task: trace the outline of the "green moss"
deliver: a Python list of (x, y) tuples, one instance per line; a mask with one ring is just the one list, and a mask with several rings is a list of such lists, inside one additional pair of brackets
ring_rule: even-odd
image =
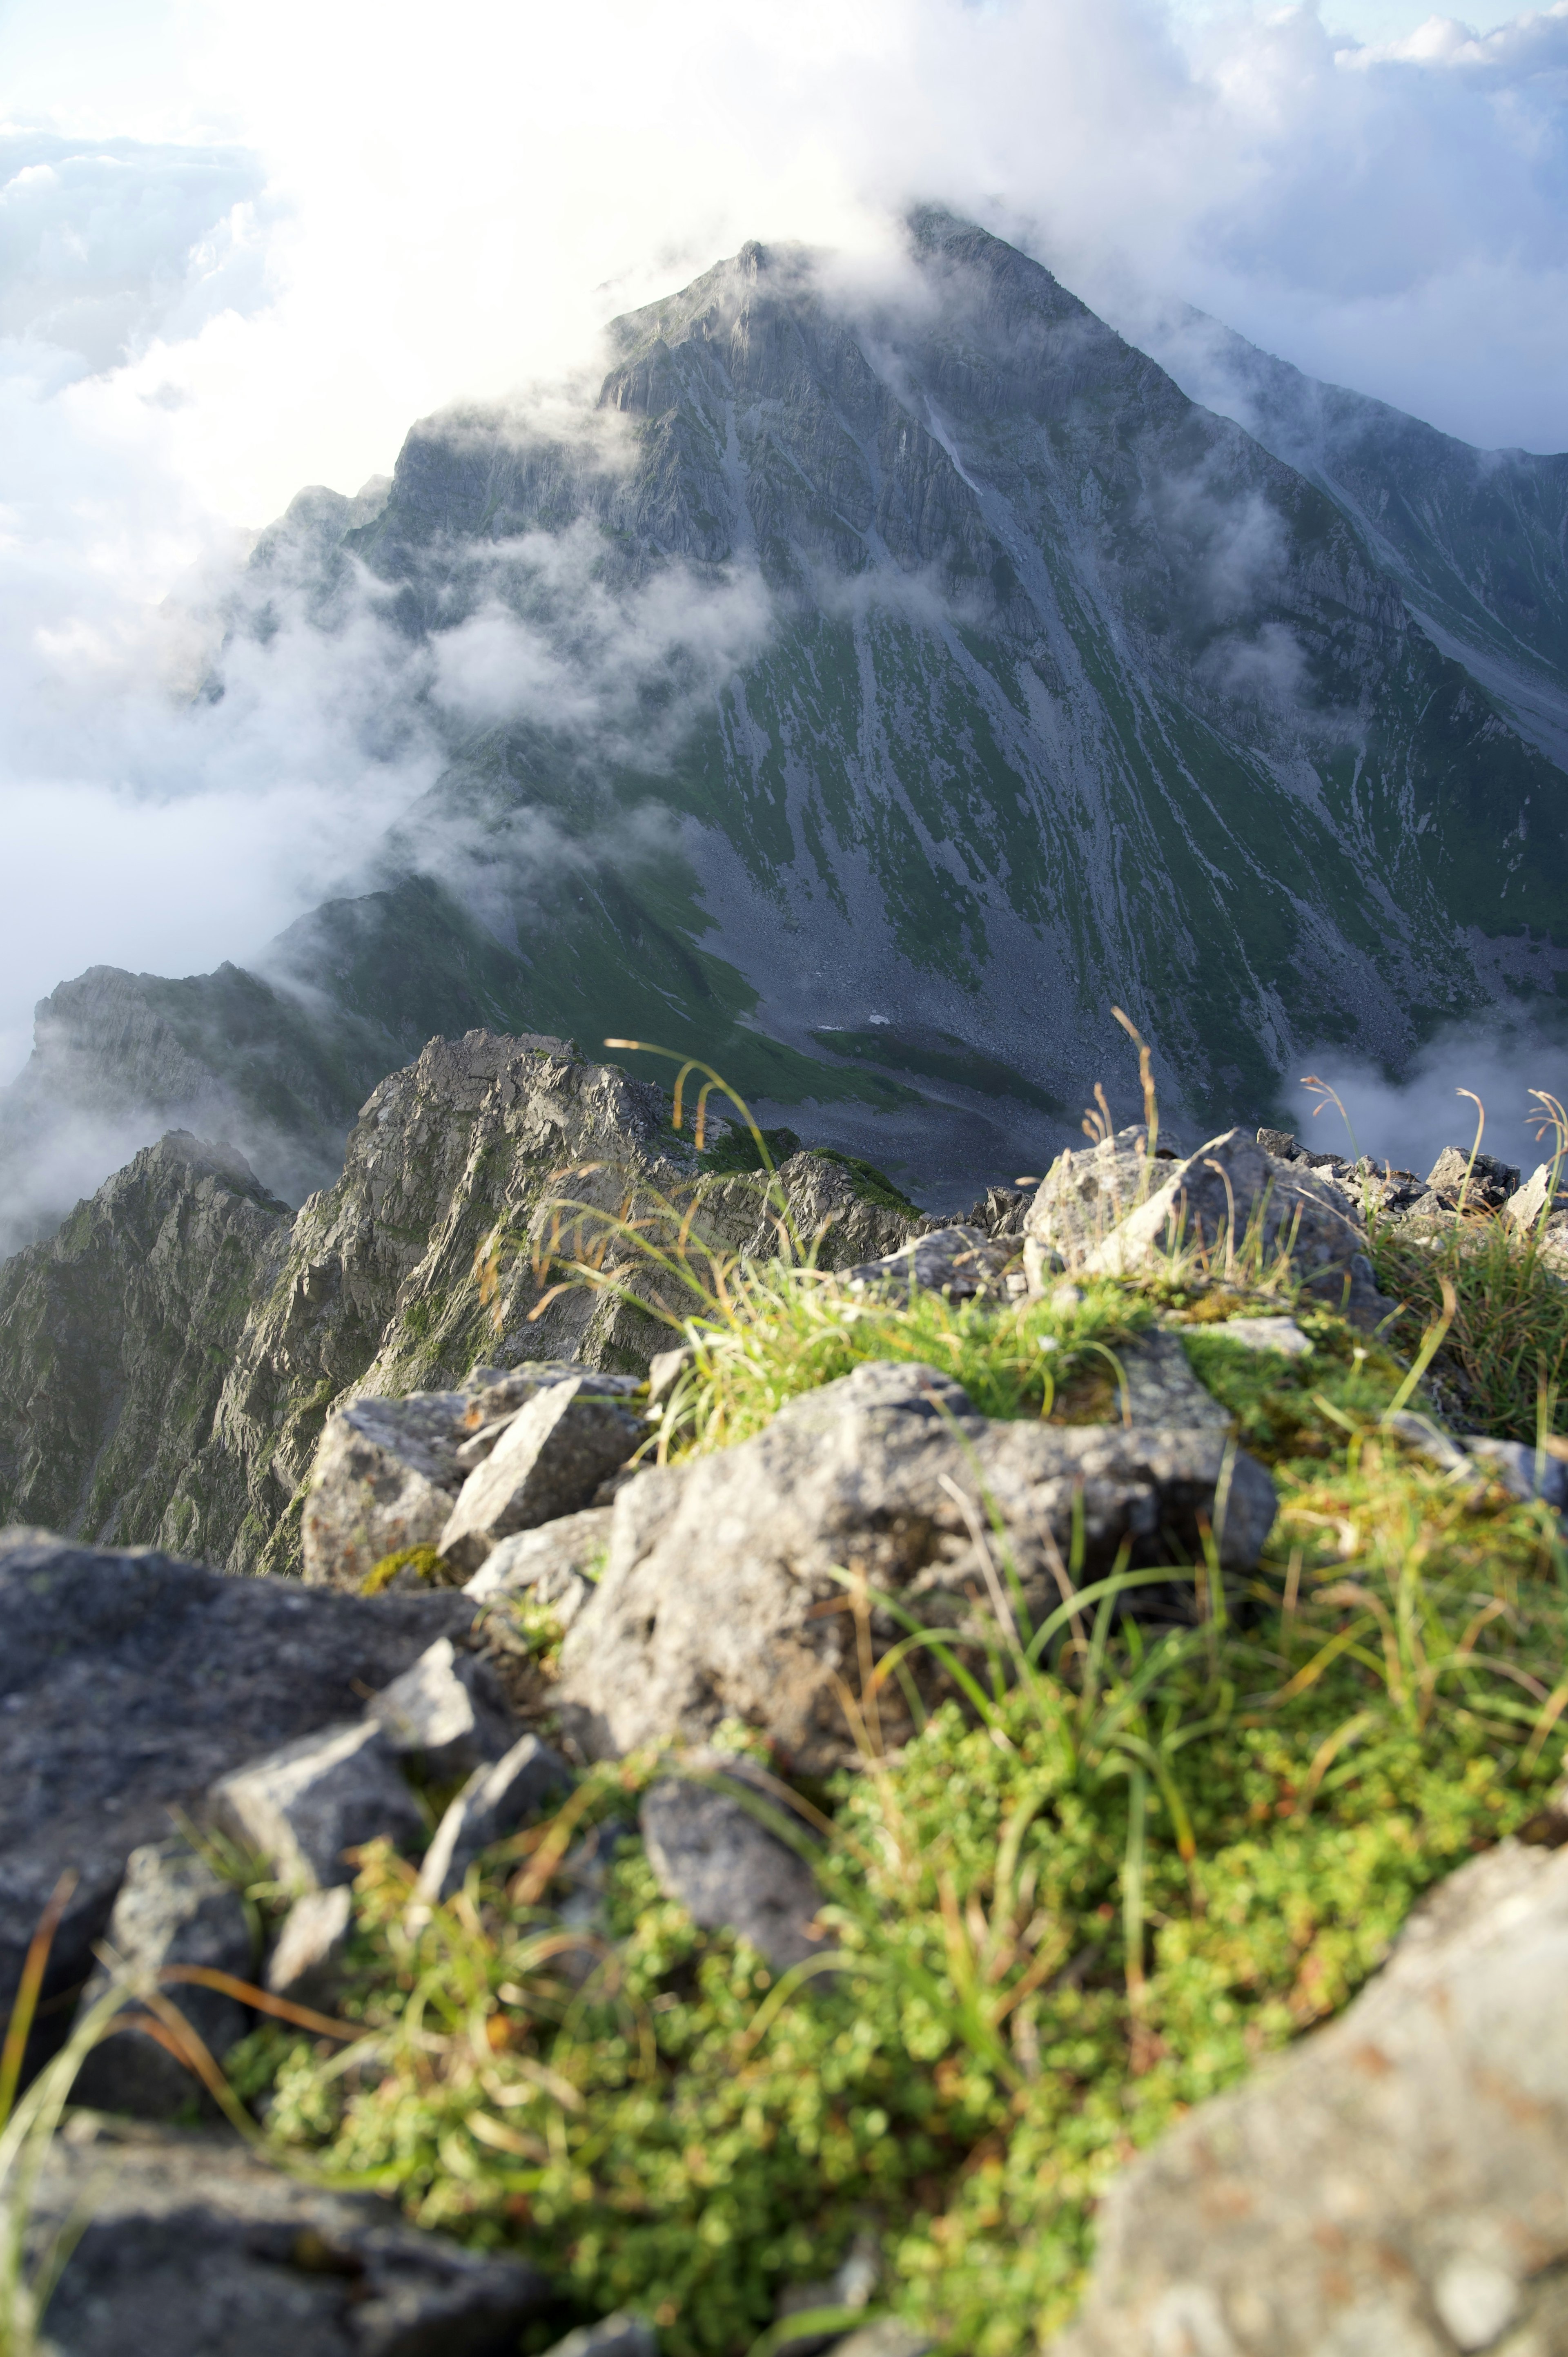
[(437, 1587), (460, 1587), (466, 1575), (432, 1545), (424, 1544), (403, 1548), (379, 1560), (362, 1580), (358, 1592), (368, 1597), (381, 1593), (405, 1570), (425, 1584)]

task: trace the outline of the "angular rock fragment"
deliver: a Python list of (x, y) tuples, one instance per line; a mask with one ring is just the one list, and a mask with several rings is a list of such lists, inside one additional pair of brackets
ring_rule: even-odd
[(369, 1720), (313, 1734), (236, 1770), (214, 1784), (208, 1797), (215, 1818), (230, 1833), (263, 1854), (281, 1882), (299, 1891), (351, 1880), (354, 1869), (344, 1852), (382, 1835), (403, 1845), (416, 1841), (424, 1823), (380, 1725)]
[[(52, 1946), (47, 1998), (81, 1985), (91, 1967), (91, 1943), (103, 1934), (130, 1851), (168, 1836), (172, 1811), (199, 1815), (208, 1786), (230, 1770), (312, 1729), (355, 1717), (366, 1692), (384, 1686), (440, 1636), (469, 1628), (476, 1607), (454, 1590), (363, 1599), (281, 1581), (236, 1578), (156, 1554), (102, 1552), (23, 1530), (0, 1536), (0, 2011), (7, 2011), (26, 1949), (59, 1874), (70, 1867), (80, 1879)], [(65, 2008), (52, 2006), (44, 2021), (63, 2026)]]
[(303, 1893), (292, 1903), (266, 1964), (265, 1986), (273, 1994), (319, 2007), (330, 1994), (338, 1964), (345, 1949), (352, 1919), (352, 1900), (347, 1884)]
[(1441, 1153), (1427, 1178), (1426, 1186), (1434, 1192), (1464, 1200), (1466, 1208), (1500, 1211), (1520, 1188), (1520, 1168), (1487, 1153), (1472, 1153), (1467, 1149), (1452, 1146)]
[(1147, 1129), (1141, 1125), (1122, 1130), (1090, 1149), (1069, 1150), (1058, 1157), (1038, 1189), (1024, 1218), (1025, 1267), (1032, 1291), (1041, 1293), (1050, 1274), (1083, 1266), (1090, 1255), (1134, 1209), (1164, 1185), (1171, 1157), (1148, 1155)]
[(1568, 1942), (1568, 1853), (1507, 1843), (1460, 1869), (1412, 1915), (1388, 1964), (1348, 2010), (1236, 2091), (1198, 2105), (1113, 2182), (1100, 2212), (1099, 2247), (1089, 2298), (1078, 2323), (1051, 2345), (1052, 2357), (1164, 2357), (1182, 2348), (1229, 2357), (1326, 2357), (1326, 2352), (1424, 2357), (1505, 2345), (1511, 2357), (1551, 2357), (1565, 2312), (1554, 2270), (1568, 2258), (1568, 2029), (1561, 1998)]
[(650, 1361), (647, 1399), (650, 1408), (660, 1404), (674, 1388), (680, 1379), (694, 1362), (695, 1353), (690, 1347), (682, 1347), (656, 1353)]
[[(108, 1947), (135, 1973), (156, 1976), (166, 1966), (205, 1967), (248, 1982), (253, 1969), (252, 1933), (242, 1900), (182, 1840), (175, 1838), (133, 1850), (105, 1936)], [(132, 2007), (119, 2017), (114, 2031), (89, 2054), (74, 2084), (73, 2102), (155, 2120), (177, 2116), (200, 2091), (196, 2077), (171, 2051), (133, 2027), (142, 2009)], [(169, 1983), (162, 1989), (219, 2062), (249, 2027), (250, 2016), (240, 2000), (199, 1984)], [(108, 1991), (112, 1976), (101, 1964), (83, 1990), (82, 2006), (88, 2008)]]
[(1019, 1254), (1018, 1239), (994, 1240), (976, 1226), (953, 1225), (920, 1236), (893, 1254), (849, 1268), (840, 1280), (850, 1289), (897, 1300), (918, 1289), (937, 1291), (953, 1301), (1001, 1296), (1007, 1269)]
[[(436, 1544), (466, 1479), (489, 1456), (516, 1415), (542, 1391), (583, 1375), (579, 1366), (542, 1361), (509, 1370), (477, 1367), (459, 1390), (414, 1393), (396, 1399), (365, 1395), (328, 1417), (314, 1462), (301, 1524), (306, 1581), (358, 1590), (377, 1563), (405, 1549)], [(614, 1393), (626, 1379), (598, 1378), (601, 1386)]]
[(393, 2205), (374, 2196), (325, 2192), (263, 2165), (232, 2135), (140, 2131), (93, 2136), (76, 2132), (53, 2139), (27, 2231), (36, 2253), (70, 2219), (87, 2218), (47, 2312), (46, 2339), (54, 2357), (514, 2357), (524, 2325), (547, 2309), (553, 2294), (545, 2279), (524, 2263), (478, 2255), (403, 2222)]
[(1217, 1337), (1256, 1351), (1273, 1351), (1290, 1359), (1311, 1355), (1313, 1346), (1309, 1338), (1291, 1317), (1246, 1317), (1226, 1319), (1204, 1329)]
[(418, 1753), (433, 1775), (444, 1778), (467, 1773), (481, 1764), (498, 1760), (514, 1740), (516, 1731), (494, 1674), (484, 1661), (456, 1649), (449, 1639), (441, 1638), (404, 1673), (368, 1703), (365, 1716), (381, 1728), (388, 1748), (397, 1753)]
[[(996, 1552), (1004, 1544), (1038, 1617), (1055, 1607), (1080, 1511), (1086, 1581), (1109, 1570), (1124, 1539), (1135, 1566), (1201, 1558), (1201, 1520), (1212, 1523), (1226, 1566), (1250, 1567), (1272, 1524), (1275, 1499), (1269, 1475), (1218, 1429), (1066, 1426), (983, 1419), (960, 1386), (932, 1368), (879, 1361), (787, 1405), (756, 1438), (711, 1456), (645, 1473), (616, 1501), (607, 1568), (563, 1643), (558, 1700), (580, 1743), (607, 1754), (681, 1734), (699, 1741), (732, 1715), (765, 1730), (793, 1762), (813, 1773), (853, 1754), (837, 1682), (854, 1675), (855, 1631), (844, 1573), (900, 1594), (927, 1620), (966, 1619), (968, 1593), (1002, 1595)], [(1130, 1593), (1130, 1608), (1179, 1617), (1194, 1609), (1190, 1572)], [(876, 1644), (891, 1641), (892, 1624), (872, 1614)], [(994, 1513), (1005, 1539), (988, 1534)]]
[(649, 1430), (645, 1420), (631, 1413), (597, 1377), (578, 1373), (539, 1393), (515, 1418), (484, 1464), (467, 1477), (439, 1537), (440, 1552), (470, 1572), (478, 1571), (500, 1538), (586, 1507), (601, 1481), (625, 1463)]
[(1471, 1461), (1494, 1474), (1515, 1497), (1524, 1502), (1541, 1500), (1560, 1512), (1568, 1508), (1568, 1467), (1551, 1451), (1540, 1451), (1520, 1442), (1486, 1437), (1469, 1437), (1464, 1445)]
[(478, 1602), (493, 1603), (506, 1598), (523, 1598), (552, 1608), (564, 1630), (568, 1627), (593, 1592), (594, 1581), (587, 1573), (601, 1565), (607, 1549), (613, 1509), (596, 1506), (503, 1540), (492, 1550), (463, 1591)]
[(573, 1782), (572, 1771), (557, 1753), (533, 1735), (522, 1737), (499, 1761), (477, 1770), (446, 1812), (423, 1862), (415, 1896), (424, 1906), (439, 1903), (459, 1887), (469, 1865), (487, 1847), (516, 1829), (553, 1798), (564, 1793)]
[(1534, 1228), (1546, 1211), (1550, 1224), (1562, 1213), (1568, 1213), (1568, 1190), (1562, 1186), (1563, 1168), (1557, 1169), (1557, 1185), (1553, 1186), (1553, 1163), (1542, 1163), (1536, 1168), (1530, 1178), (1509, 1196), (1503, 1207), (1505, 1216), (1516, 1226), (1526, 1229)]
[(641, 1803), (640, 1824), (650, 1862), (662, 1891), (684, 1903), (693, 1921), (703, 1929), (727, 1928), (750, 1943), (779, 1973), (828, 1951), (832, 1943), (814, 1923), (822, 1895), (808, 1863), (750, 1810), (740, 1792), (746, 1787), (776, 1814), (788, 1815), (787, 1805), (746, 1776), (744, 1766), (720, 1754), (698, 1754), (682, 1761), (683, 1773), (660, 1779)]

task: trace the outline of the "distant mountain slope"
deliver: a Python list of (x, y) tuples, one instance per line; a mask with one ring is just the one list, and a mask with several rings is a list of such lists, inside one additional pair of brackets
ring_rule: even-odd
[[(667, 300), (618, 321), (597, 404), (452, 410), (413, 429), (389, 485), (303, 495), (259, 545), (232, 626), (264, 642), (285, 599), (328, 637), (367, 610), (405, 647), (408, 708), (450, 756), (435, 786), (370, 848), (362, 888), (324, 905), (262, 961), (266, 983), (353, 1090), (434, 1033), (485, 1027), (643, 1039), (704, 1056), (804, 1137), (869, 1151), (938, 1209), (1045, 1161), (1101, 1080), (1130, 1105), (1136, 1066), (1110, 1008), (1123, 1006), (1154, 1043), (1166, 1119), (1201, 1133), (1269, 1106), (1302, 1052), (1331, 1041), (1396, 1068), (1443, 1023), (1498, 1007), (1547, 1030), (1568, 1014), (1568, 809), (1552, 733), (1563, 668), (1563, 460), (1490, 459), (1253, 354), (1252, 432), (1203, 406), (1026, 255), (932, 210), (911, 222), (912, 274), (894, 292), (846, 294), (809, 253), (752, 245)], [(294, 1086), (311, 1158), (336, 1121), (301, 1065)], [(270, 1186), (291, 1192), (250, 1134), (231, 1129)], [(272, 1066), (296, 1071), (289, 1014)]]
[(1199, 312), (1186, 309), (1165, 316), (1150, 335), (1150, 346), (1191, 396), (1237, 419), (1262, 446), (1320, 486), (1351, 516), (1437, 639), (1509, 704), (1520, 726), (1561, 762), (1568, 762), (1568, 453), (1541, 456), (1517, 449), (1481, 451), (1375, 399), (1312, 379)]

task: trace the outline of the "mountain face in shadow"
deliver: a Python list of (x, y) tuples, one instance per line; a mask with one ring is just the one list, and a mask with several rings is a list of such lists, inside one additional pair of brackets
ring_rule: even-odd
[[(800, 1134), (874, 1154), (937, 1203), (1027, 1168), (1069, 1139), (1097, 1081), (1131, 1110), (1135, 1068), (1114, 1004), (1153, 1041), (1166, 1117), (1182, 1128), (1266, 1116), (1302, 1051), (1335, 1040), (1394, 1070), (1444, 1023), (1500, 1008), (1551, 1029), (1568, 950), (1568, 843), (1552, 696), (1564, 696), (1563, 460), (1490, 462), (1380, 405), (1330, 393), (1259, 354), (1250, 429), (1200, 404), (1022, 253), (945, 212), (911, 221), (909, 269), (891, 290), (850, 292), (811, 254), (750, 245), (676, 296), (618, 321), (596, 407), (453, 410), (412, 431), (392, 478), (352, 501), (308, 492), (257, 548), (246, 628), (262, 629), (272, 584), (302, 597), (319, 627), (366, 595), (397, 630), (449, 758), (435, 787), (386, 829), (364, 877), (266, 954), (264, 974), (359, 1075), (417, 1035), (478, 1021), (598, 1041), (630, 1036), (703, 1056)], [(1502, 692), (1528, 673), (1540, 711)]]

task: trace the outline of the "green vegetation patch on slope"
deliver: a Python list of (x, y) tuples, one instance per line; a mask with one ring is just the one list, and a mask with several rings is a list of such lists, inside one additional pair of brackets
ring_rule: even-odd
[[(362, 1857), (345, 2013), (364, 2033), (340, 2050), (275, 2026), (253, 2034), (241, 2076), (280, 2142), (471, 2241), (535, 2255), (583, 2316), (627, 2304), (651, 2316), (671, 2357), (743, 2352), (769, 2323), (781, 2287), (825, 2277), (859, 2233), (877, 2237), (886, 2270), (878, 2298), (970, 2357), (1028, 2351), (1069, 2315), (1083, 2284), (1095, 2201), (1115, 2170), (1171, 2120), (1346, 2002), (1380, 1961), (1416, 1898), (1469, 1856), (1535, 1817), (1561, 1760), (1550, 1706), (1568, 1640), (1568, 1561), (1554, 1517), (1480, 1478), (1455, 1483), (1402, 1450), (1381, 1421), (1405, 1380), (1400, 1362), (1326, 1312), (1294, 1304), (1313, 1353), (1293, 1360), (1228, 1340), (1227, 1314), (1292, 1306), (1274, 1293), (1106, 1281), (1026, 1308), (990, 1312), (922, 1295), (908, 1307), (854, 1301), (809, 1273), (775, 1272), (699, 1337), (676, 1446), (710, 1448), (757, 1429), (783, 1401), (869, 1357), (910, 1356), (950, 1369), (990, 1415), (1079, 1416), (1120, 1350), (1157, 1317), (1182, 1331), (1192, 1364), (1276, 1477), (1282, 1512), (1258, 1573), (1226, 1594), (1197, 1567), (1197, 1624), (1159, 1631), (1117, 1617), (1111, 1592), (974, 1655), (969, 1705), (945, 1704), (900, 1752), (880, 1749), (875, 1676), (852, 1699), (863, 1764), (795, 1800), (801, 1837), (814, 1830), (838, 1976), (774, 1978), (759, 1955), (726, 1934), (704, 1935), (656, 1887), (635, 1823), (652, 1754), (594, 1769), (564, 1811), (489, 1854), (458, 1896), (422, 1922), (407, 1913), (411, 1868), (378, 1847)], [(592, 1824), (618, 1826), (596, 1931), (562, 1922), (562, 1861)]]

